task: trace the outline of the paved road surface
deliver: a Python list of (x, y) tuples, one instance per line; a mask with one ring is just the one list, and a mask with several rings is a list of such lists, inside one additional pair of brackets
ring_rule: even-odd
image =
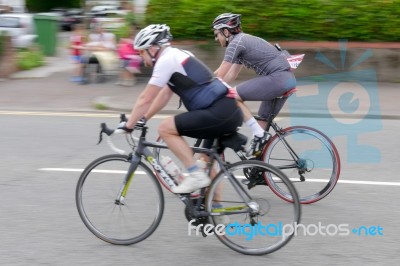
[[(224, 246), (215, 238), (189, 237), (181, 203), (172, 194), (166, 194), (166, 209), (161, 225), (150, 238), (134, 246), (114, 246), (97, 239), (85, 228), (77, 213), (74, 200), (75, 186), (81, 169), (95, 158), (111, 152), (105, 144), (96, 146), (99, 122), (106, 122), (111, 125), (116, 124), (118, 114), (92, 113), (37, 113), (23, 115), (19, 112), (6, 114), (0, 112), (2, 159), (0, 166), (2, 177), (0, 183), (2, 198), (0, 224), (0, 261), (5, 265), (183, 265), (194, 263), (224, 265), (266, 265), (302, 265), (306, 264), (321, 265), (398, 265), (398, 259), (400, 235), (397, 226), (400, 215), (398, 204), (399, 200), (398, 161), (399, 153), (394, 147), (400, 146), (396, 135), (400, 128), (399, 120), (384, 120), (382, 131), (367, 139), (368, 144), (381, 148), (382, 162), (374, 164), (350, 164), (346, 162), (346, 140), (342, 138), (335, 139), (343, 159), (342, 180), (362, 182), (360, 184), (340, 182), (328, 197), (317, 203), (303, 207), (303, 224), (349, 224), (350, 228), (364, 226), (382, 226), (384, 236), (359, 236), (352, 234), (348, 236), (297, 236), (286, 246), (277, 252), (267, 256), (257, 257), (245, 256), (232, 251)], [(149, 123), (150, 128), (155, 128), (161, 119), (156, 118)], [(155, 132), (149, 137), (155, 139)], [(286, 123), (284, 118), (281, 123)]]

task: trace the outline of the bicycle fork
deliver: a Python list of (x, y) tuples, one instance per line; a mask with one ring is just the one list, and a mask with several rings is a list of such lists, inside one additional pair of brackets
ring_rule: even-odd
[(130, 184), (133, 179), (134, 175), (140, 161), (140, 157), (133, 155), (130, 159), (131, 162), (129, 168), (121, 186), (115, 201), (116, 206), (117, 205), (125, 205), (124, 200), (126, 196), (129, 189)]

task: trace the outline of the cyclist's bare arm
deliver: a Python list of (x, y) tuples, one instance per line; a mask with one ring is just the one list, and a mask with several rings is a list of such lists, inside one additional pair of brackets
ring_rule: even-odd
[(158, 87), (160, 91), (156, 97), (146, 113), (145, 114), (146, 119), (149, 119), (156, 114), (164, 107), (165, 107), (171, 98), (173, 94), (173, 91), (168, 87), (170, 86), (165, 86), (165, 87), (161, 89), (162, 88)]
[(225, 82), (229, 83), (235, 80), (237, 80), (236, 79), (242, 68), (242, 65), (240, 64), (232, 64), (228, 72), (223, 79)]
[(216, 76), (224, 80), (224, 81), (228, 83), (234, 80), (237, 76), (241, 69), (241, 65), (235, 64), (225, 61), (223, 61), (219, 67), (215, 72)]
[(149, 84), (146, 87), (139, 96), (131, 112), (131, 114), (126, 124), (127, 128), (134, 128), (139, 119), (148, 111), (154, 100), (159, 93), (161, 89), (161, 87)]

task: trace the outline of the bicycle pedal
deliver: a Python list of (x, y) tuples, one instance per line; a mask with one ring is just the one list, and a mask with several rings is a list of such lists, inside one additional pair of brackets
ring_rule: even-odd
[(208, 236), (205, 231), (204, 226), (203, 226), (201, 231), (202, 235), (204, 238)]
[(255, 156), (250, 159), (255, 160), (263, 161), (262, 160), (261, 155), (263, 154), (261, 153), (257, 156)]
[(257, 181), (256, 185), (264, 185), (268, 186), (268, 184), (264, 181), (266, 180), (260, 180), (262, 181)]
[(247, 187), (249, 190), (255, 187), (257, 185), (254, 183), (249, 183), (247, 186)]
[(268, 184), (264, 181), (266, 180), (248, 180), (248, 183), (246, 184), (248, 187), (248, 189), (250, 189), (254, 187), (259, 185), (263, 185), (268, 186)]
[(250, 180), (246, 179), (244, 179), (240, 182), (245, 185), (249, 185), (250, 184)]
[(255, 158), (255, 159), (259, 159), (259, 158), (261, 154), (261, 150), (254, 152), (253, 155)]

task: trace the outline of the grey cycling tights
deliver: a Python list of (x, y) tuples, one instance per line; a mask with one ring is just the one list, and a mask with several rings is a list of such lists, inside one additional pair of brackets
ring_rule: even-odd
[[(266, 76), (259, 76), (239, 84), (236, 88), (238, 94), (243, 101), (262, 101), (258, 113), (258, 115), (266, 119), (272, 111), (272, 100), (283, 95), (286, 92), (296, 87), (296, 79), (294, 75), (291, 71), (279, 71)], [(277, 114), (284, 104), (285, 100), (283, 100), (278, 102), (273, 113)]]

